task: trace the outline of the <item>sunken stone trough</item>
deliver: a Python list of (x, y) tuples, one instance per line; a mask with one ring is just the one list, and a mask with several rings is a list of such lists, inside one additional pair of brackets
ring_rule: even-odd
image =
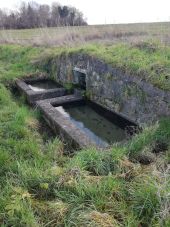
[(89, 56), (88, 54), (80, 53), (76, 53), (64, 54), (52, 59), (51, 63), (48, 66), (48, 71), (56, 81), (62, 84), (67, 83), (81, 84), (81, 88), (86, 87), (86, 93), (89, 99), (94, 102), (99, 104), (108, 109), (129, 118), (130, 119), (140, 125), (154, 123), (162, 117), (170, 116), (170, 92), (157, 87), (153, 85), (146, 80), (142, 79), (139, 77), (125, 72), (118, 68), (116, 68), (93, 56)]
[(16, 81), (16, 85), (20, 92), (24, 94), (29, 104), (34, 105), (36, 101), (56, 97), (62, 96), (67, 94), (67, 92), (65, 88), (64, 88), (56, 82), (52, 80), (45, 76), (42, 77), (30, 78), (21, 79), (17, 79)]
[(91, 146), (99, 148), (104, 148), (109, 147), (112, 143), (121, 141), (126, 139), (127, 135), (127, 132), (133, 132), (129, 129), (136, 128), (136, 124), (121, 116), (115, 113), (110, 111), (95, 103), (86, 100), (82, 97), (77, 95), (68, 95), (66, 96), (38, 101), (36, 103), (42, 114), (45, 120), (52, 129), (58, 135), (64, 140), (66, 140), (69, 145), (74, 148), (82, 148)]

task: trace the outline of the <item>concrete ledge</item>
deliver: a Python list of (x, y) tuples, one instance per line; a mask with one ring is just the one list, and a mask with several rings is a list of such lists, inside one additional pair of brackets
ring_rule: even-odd
[(58, 98), (48, 99), (36, 102), (37, 105), (43, 115), (43, 116), (45, 120), (55, 133), (56, 133), (69, 143), (72, 147), (76, 149), (79, 148), (90, 147), (105, 148), (106, 146), (107, 145), (99, 147), (94, 140), (87, 135), (84, 131), (80, 129), (67, 117), (56, 109), (53, 105), (60, 105), (71, 102), (76, 101), (80, 101), (84, 99), (82, 97), (78, 97), (74, 95), (69, 95), (67, 96), (63, 96)]
[(16, 81), (16, 85), (20, 92), (24, 94), (25, 95), (28, 102), (28, 103), (32, 105), (35, 104), (36, 101), (41, 100), (47, 99), (50, 98), (62, 96), (67, 94), (67, 92), (65, 88), (58, 88), (50, 89), (42, 91), (34, 91), (29, 87), (27, 83), (31, 82), (42, 81), (46, 78), (30, 78), (32, 79), (27, 79), (23, 80), (17, 79)]

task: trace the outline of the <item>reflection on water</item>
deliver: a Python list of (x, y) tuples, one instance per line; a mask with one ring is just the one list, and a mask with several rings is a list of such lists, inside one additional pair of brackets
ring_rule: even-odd
[(32, 90), (36, 92), (41, 91), (45, 91), (47, 89), (36, 87), (37, 86), (28, 85)]
[(70, 117), (70, 115), (66, 112), (62, 106), (56, 107), (56, 109), (62, 114), (67, 117)]
[(44, 81), (39, 81), (33, 82), (30, 84), (27, 85), (32, 89), (32, 90), (37, 92), (40, 91), (44, 91), (49, 89), (53, 89), (59, 87), (54, 81), (46, 80)]
[(117, 126), (107, 119), (93, 110), (90, 106), (86, 105), (75, 106), (73, 105), (74, 106), (64, 107), (60, 106), (55, 108), (67, 117), (79, 128), (83, 130), (99, 144), (107, 143), (111, 144), (115, 142), (118, 142), (122, 140), (126, 137), (125, 131)]

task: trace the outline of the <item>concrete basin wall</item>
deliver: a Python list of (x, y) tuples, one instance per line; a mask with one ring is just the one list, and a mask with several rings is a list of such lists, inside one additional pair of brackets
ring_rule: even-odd
[(97, 103), (110, 110), (122, 115), (139, 124), (154, 122), (163, 116), (170, 116), (170, 92), (162, 90), (143, 80), (139, 77), (128, 74), (107, 64), (102, 61), (84, 54), (72, 54), (68, 55), (62, 55), (53, 59), (50, 64), (48, 69), (51, 69), (51, 76), (58, 82), (62, 84), (69, 83), (67, 82), (74, 83), (73, 70), (75, 67), (80, 69), (86, 72), (86, 93), (89, 99)]

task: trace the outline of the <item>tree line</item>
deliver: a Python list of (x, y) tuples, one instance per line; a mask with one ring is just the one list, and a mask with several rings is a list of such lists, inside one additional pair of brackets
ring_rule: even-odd
[(68, 6), (63, 6), (60, 4), (55, 2), (50, 5), (50, 6), (46, 4), (39, 4), (35, 2), (22, 2), (20, 6), (17, 10), (8, 12), (5, 10), (0, 9), (0, 28), (9, 29), (25, 29), (43, 27), (48, 27), (69, 26), (80, 26), (87, 25), (87, 23), (83, 15), (79, 10), (74, 7)]

